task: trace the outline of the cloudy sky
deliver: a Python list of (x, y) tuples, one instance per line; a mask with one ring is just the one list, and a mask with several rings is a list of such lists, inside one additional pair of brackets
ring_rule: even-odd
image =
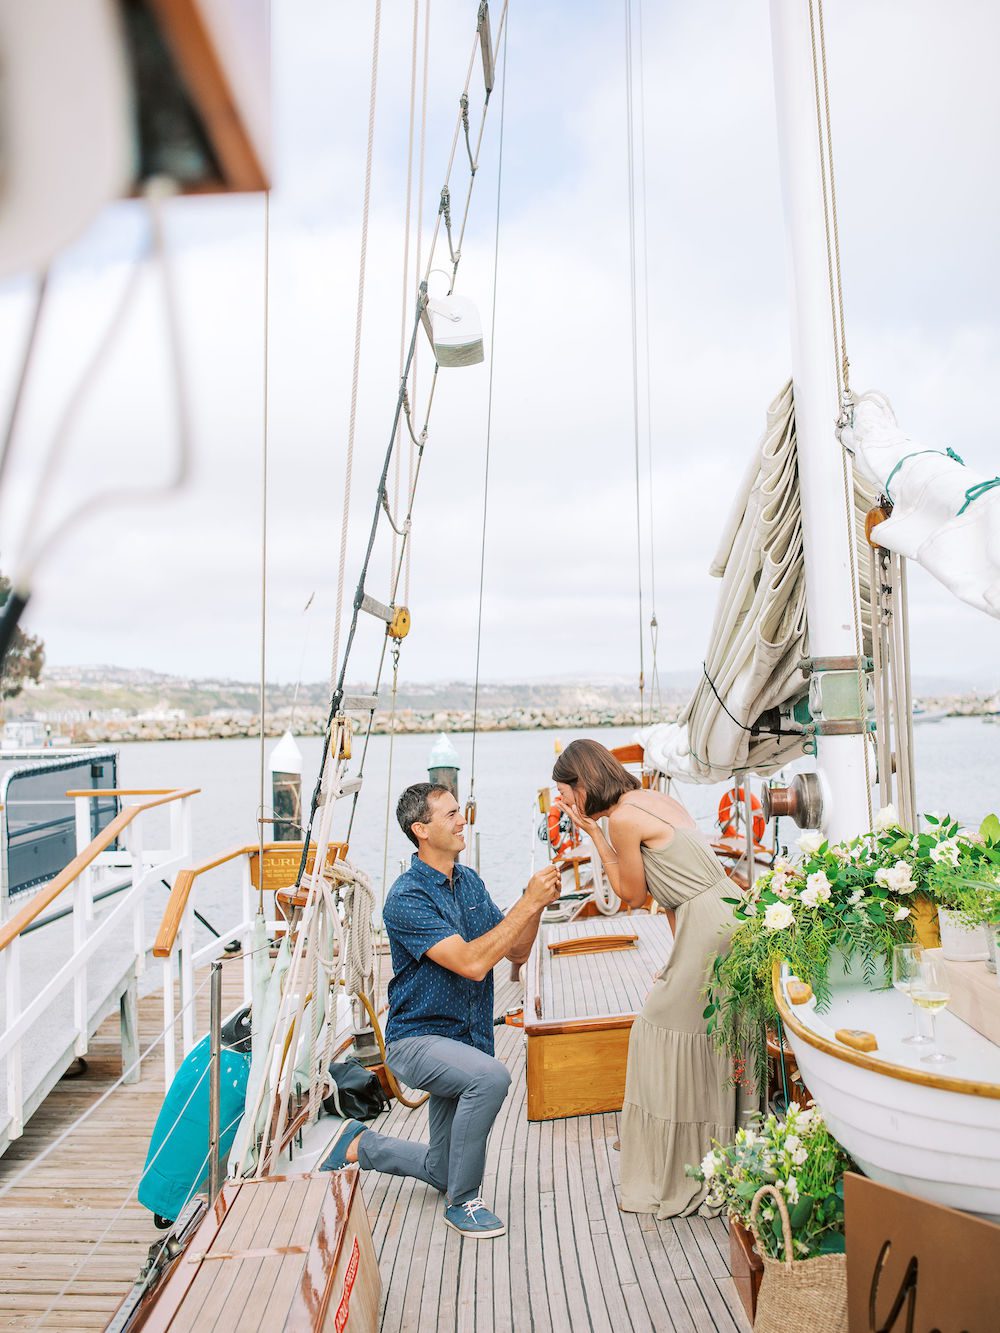
[[(632, 674), (638, 663), (623, 3), (512, 0), (507, 75), (482, 663), (487, 678)], [(767, 6), (762, 0), (646, 3), (642, 57), (648, 238), (649, 389), (652, 477), (646, 476), (646, 382), (642, 379), (644, 597), (650, 608), (653, 546), (661, 670), (690, 669), (703, 655), (718, 585), (706, 574), (726, 508), (773, 397), (789, 373), (789, 317)], [(909, 434), (992, 473), (998, 456), (994, 386), (1000, 361), (1000, 270), (997, 265), (1000, 86), (995, 77), (1000, 11), (987, 0), (842, 0), (826, 13), (848, 333), (854, 387), (885, 390)], [(203, 676), (255, 677), (259, 653), (264, 241), (262, 198), (175, 201), (168, 207), (195, 415), (196, 470), (182, 496), (103, 511), (56, 548), (40, 570), (28, 626), (45, 637), (53, 663), (109, 663)], [(273, 0), (275, 161), (270, 240), (268, 673), (275, 680), (319, 679), (329, 671), (350, 394), (373, 5), (322, 0)], [(441, 372), (415, 514), (410, 599), (414, 622), (401, 667), (410, 680), (473, 676), (489, 365)], [(348, 584), (354, 584), (392, 418), (399, 359), (412, 4), (384, 0)], [(0, 565), (13, 564), (39, 457), (73, 380), (101, 334), (146, 225), (137, 203), (112, 205), (58, 263), (34, 382), (0, 512)], [(169, 474), (174, 422), (155, 282), (149, 282), (84, 413), (45, 517), (114, 482), (140, 486)], [(997, 622), (960, 604), (916, 569), (912, 578), (914, 671), (990, 680), (998, 639)], [(476, 0), (435, 0), (432, 11), (423, 233), (430, 233), (475, 24)], [(500, 90), (490, 113), (458, 282), (490, 325)], [(28, 311), (24, 281), (0, 288), (0, 393), (8, 399)], [(378, 638), (374, 625), (359, 644), (352, 676), (370, 676)], [(388, 597), (385, 525), (368, 590)], [(466, 176), (459, 156), (453, 195), (460, 201)]]

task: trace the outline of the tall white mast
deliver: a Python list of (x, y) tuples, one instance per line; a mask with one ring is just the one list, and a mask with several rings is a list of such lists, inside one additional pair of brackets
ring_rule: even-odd
[[(823, 183), (810, 24), (810, 0), (772, 0), (770, 5), (780, 168), (788, 248), (792, 362), (805, 561), (810, 654), (814, 658), (857, 658), (857, 587), (853, 572), (845, 509), (841, 447), (834, 430), (839, 411), (833, 312), (831, 306)], [(822, 829), (831, 839), (852, 836), (869, 827), (868, 790), (863, 735), (819, 736), (817, 766), (824, 789)]]

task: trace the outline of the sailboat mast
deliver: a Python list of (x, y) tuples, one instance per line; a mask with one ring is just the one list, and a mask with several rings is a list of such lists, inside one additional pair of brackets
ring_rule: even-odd
[[(810, 25), (810, 0), (771, 0), (770, 7), (780, 168), (788, 249), (792, 366), (806, 577), (809, 650), (812, 659), (849, 658), (856, 662), (860, 611), (845, 508), (842, 451), (834, 429), (839, 411), (835, 335), (826, 234), (826, 219)], [(869, 827), (869, 797), (863, 734), (818, 736), (817, 767), (823, 787), (822, 831), (832, 838), (851, 836)]]

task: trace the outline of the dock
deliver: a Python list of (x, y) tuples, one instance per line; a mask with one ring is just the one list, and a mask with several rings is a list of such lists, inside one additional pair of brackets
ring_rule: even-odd
[[(614, 1113), (532, 1123), (527, 1122), (524, 1038), (520, 1028), (497, 1028), (497, 1054), (512, 1072), (512, 1086), (491, 1138), (483, 1193), (509, 1225), (506, 1236), (490, 1242), (464, 1241), (441, 1222), (442, 1197), (421, 1182), (370, 1174), (362, 1182), (383, 1282), (382, 1333), (432, 1329), (460, 1333), (560, 1333), (569, 1328), (597, 1333), (745, 1333), (749, 1329), (728, 1267), (728, 1238), (724, 1221), (695, 1218), (666, 1221), (619, 1212), (616, 1201), (618, 1116)], [(0, 1329), (102, 1329), (124, 1296), (158, 1234), (149, 1214), (134, 1197), (163, 1092), (163, 1047), (144, 1058), (139, 1082), (118, 1087), (72, 1136), (59, 1142), (66, 1129), (110, 1088), (122, 1073), (118, 1017), (110, 1017), (91, 1043), (86, 1074), (61, 1081), (0, 1161)], [(372, 1127), (406, 1137), (426, 1136), (426, 1112), (394, 1104)], [(143, 1051), (162, 1029), (162, 997), (148, 996), (139, 1001), (139, 1042)], [(496, 1014), (521, 1001), (521, 990), (504, 963), (496, 971)], [(229, 958), (223, 968), (225, 1009), (237, 1008), (242, 996), (242, 960)], [(207, 968), (198, 973), (197, 1032), (206, 1031), (208, 1018)], [(21, 1181), (18, 1176), (48, 1151)]]

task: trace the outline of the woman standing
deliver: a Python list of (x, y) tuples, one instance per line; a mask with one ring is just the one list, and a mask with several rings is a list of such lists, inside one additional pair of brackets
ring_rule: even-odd
[[(687, 1164), (699, 1164), (716, 1140), (727, 1143), (736, 1131), (736, 1094), (731, 1063), (717, 1051), (705, 1028), (703, 991), (710, 957), (726, 946), (735, 924), (731, 907), (722, 901), (733, 888), (684, 805), (665, 794), (642, 790), (638, 781), (598, 742), (577, 739), (560, 754), (553, 771), (561, 804), (575, 824), (592, 838), (613, 889), (627, 907), (642, 907), (648, 893), (669, 912), (674, 933), (673, 949), (631, 1030), (621, 1124), (621, 1210), (666, 1218), (694, 1213), (712, 1215), (705, 1203), (706, 1186), (684, 1174)], [(607, 838), (597, 821), (606, 815), (609, 821)]]

